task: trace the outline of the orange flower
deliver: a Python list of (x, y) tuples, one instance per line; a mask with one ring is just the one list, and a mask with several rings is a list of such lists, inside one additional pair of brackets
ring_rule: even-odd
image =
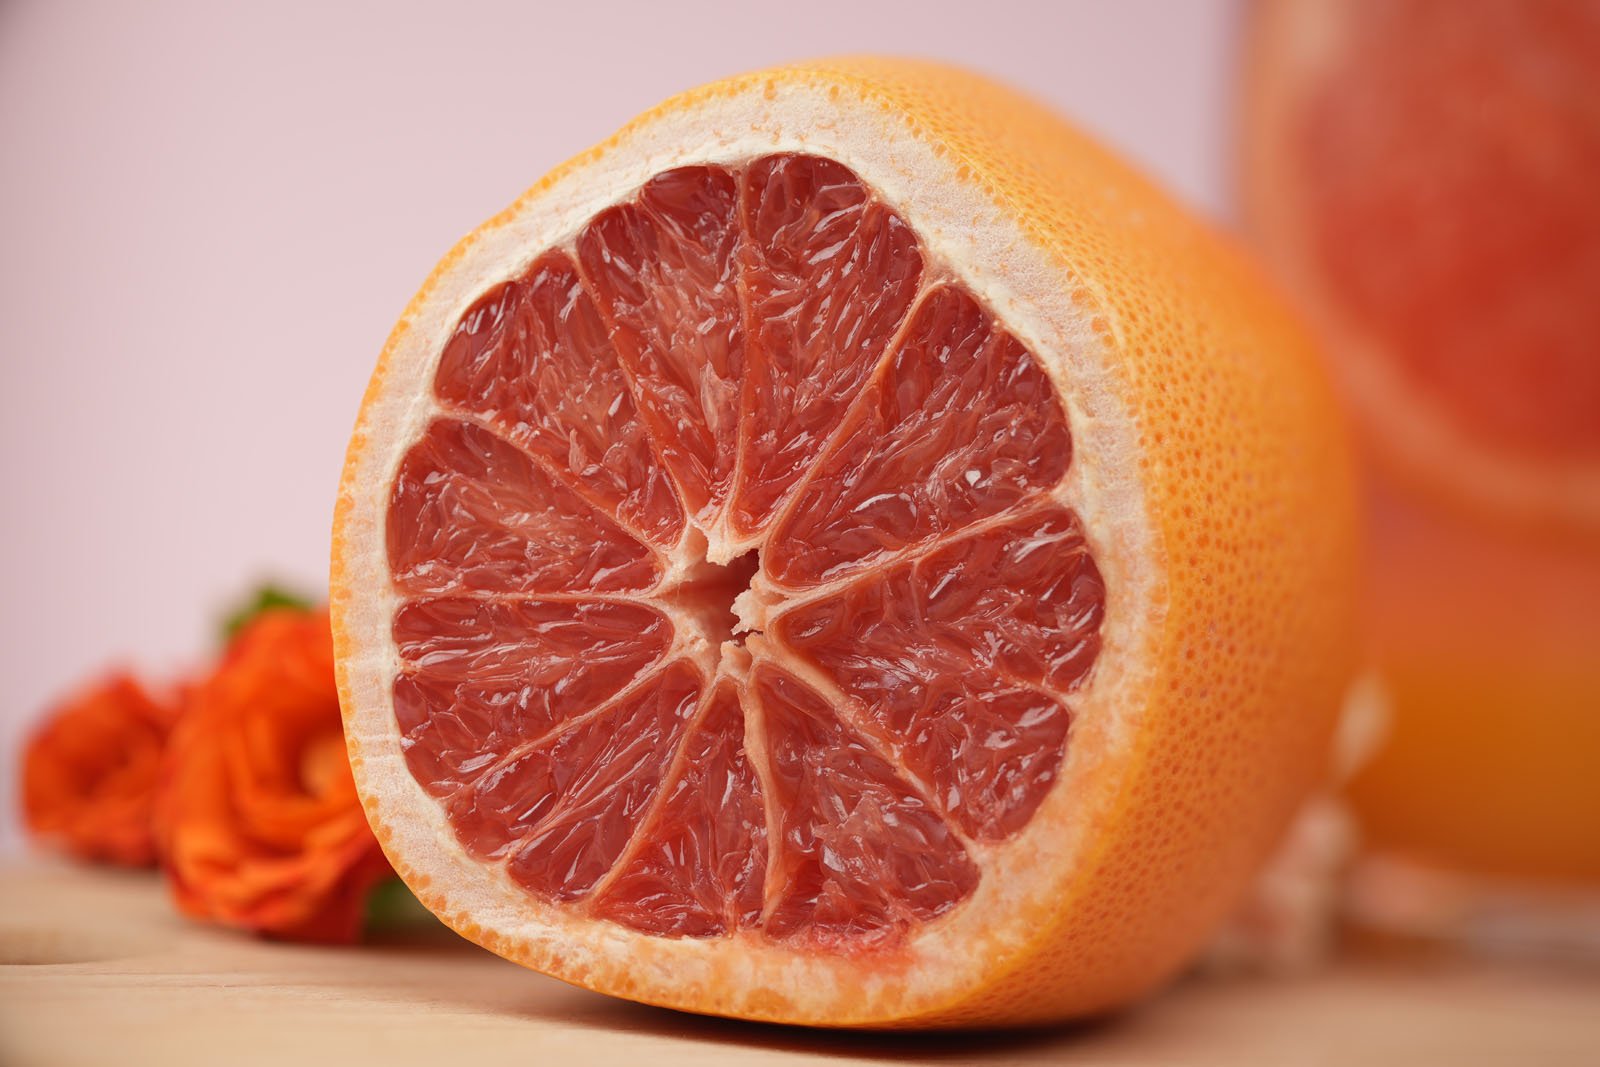
[(168, 751), (157, 814), (161, 852), (179, 907), (188, 914), (287, 939), (329, 942), (353, 941), (359, 934), (365, 905), (373, 887), (392, 873), (366, 821), (352, 781), (343, 739), (327, 614), (278, 609), (262, 613), (235, 636), (212, 676), (194, 688)]
[(25, 748), (23, 772), (23, 812), (28, 829), (80, 858), (131, 866), (145, 866), (153, 863), (152, 806), (162, 754), (176, 714), (175, 701), (158, 701), (131, 676), (118, 673), (64, 701), (50, 715)]

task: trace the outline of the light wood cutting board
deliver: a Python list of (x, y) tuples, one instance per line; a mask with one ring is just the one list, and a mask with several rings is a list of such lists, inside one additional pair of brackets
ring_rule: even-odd
[(267, 943), (186, 922), (172, 913), (157, 877), (20, 862), (0, 870), (0, 1066), (136, 1064), (459, 1067), (493, 1064), (652, 1067), (785, 1063), (821, 1058), (833, 1063), (1072, 1063), (1246, 1067), (1258, 1064), (1467, 1065), (1600, 1065), (1600, 972), (1413, 957), (1351, 957), (1316, 975), (1291, 980), (1191, 978), (1134, 1011), (1095, 1024), (1025, 1034), (903, 1035), (829, 1033), (699, 1018), (603, 998), (524, 970), (437, 929), (392, 943), (353, 949), (317, 949)]

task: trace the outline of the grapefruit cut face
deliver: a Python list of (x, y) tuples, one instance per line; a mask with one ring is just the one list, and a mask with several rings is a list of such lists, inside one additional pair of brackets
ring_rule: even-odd
[(1351, 7), (1338, 57), (1310, 91), (1299, 132), (1299, 173), (1306, 189), (1313, 252), (1342, 305), (1377, 335), (1409, 384), (1445, 409), (1466, 433), (1536, 461), (1575, 459), (1600, 467), (1600, 361), (1594, 354), (1600, 327), (1600, 203), (1592, 184), (1600, 159), (1600, 19), (1581, 5), (1465, 5), (1459, 9), (1414, 2)]
[(448, 336), (431, 387), (437, 410), (400, 459), (386, 512), (388, 574), (398, 597), (392, 634), (401, 664), (390, 691), (407, 767), (465, 850), (543, 903), (648, 935), (677, 938), (749, 937), (833, 953), (888, 952), (968, 899), (981, 879), (983, 851), (1025, 828), (1059, 774), (1071, 734), (1074, 695), (1096, 666), (1106, 588), (1076, 514), (1058, 498), (1073, 455), (1065, 407), (1040, 362), (971, 291), (935, 268), (907, 223), (844, 165), (810, 154), (790, 152), (663, 171), (470, 304)]
[(1246, 109), (1245, 202), (1262, 245), (1324, 329), (1358, 410), (1369, 422), (1376, 454), (1415, 483), (1486, 513), (1581, 529), (1591, 540), (1600, 520), (1600, 300), (1600, 200), (1592, 191), (1600, 160), (1600, 21), (1591, 5), (1275, 0), (1256, 10), (1253, 73)]

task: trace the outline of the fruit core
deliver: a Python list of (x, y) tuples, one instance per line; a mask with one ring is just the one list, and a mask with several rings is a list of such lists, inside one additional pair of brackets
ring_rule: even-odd
[(389, 504), (386, 545), (396, 595), (393, 707), (407, 764), (418, 785), (437, 801), (462, 848), (528, 894), (530, 906), (666, 938), (749, 937), (820, 951), (886, 951), (971, 897), (993, 852), (1026, 827), (1055, 784), (1067, 752), (1074, 702), (1098, 659), (1106, 591), (1077, 514), (1062, 500), (1073, 453), (1065, 411), (1044, 366), (857, 175), (827, 158), (790, 153), (664, 171), (467, 306), (439, 354), (430, 419), (401, 459)]
[(735, 557), (724, 565), (703, 561), (693, 568), (689, 579), (664, 593), (664, 598), (673, 601), (685, 615), (698, 621), (709, 644), (719, 648), (727, 644), (736, 648), (743, 645), (747, 635), (759, 633), (765, 617), (765, 609), (760, 592), (751, 585), (760, 568), (759, 551), (752, 550)]

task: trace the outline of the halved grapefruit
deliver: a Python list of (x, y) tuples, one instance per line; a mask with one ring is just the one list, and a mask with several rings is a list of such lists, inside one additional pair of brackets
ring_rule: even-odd
[(447, 255), (404, 315), (379, 361), (350, 448), (337, 513), (331, 589), (340, 681), (354, 773), (378, 838), (417, 896), (462, 934), (514, 960), (602, 992), (700, 1012), (822, 1026), (945, 1026), (1035, 1022), (1105, 1009), (1146, 992), (1185, 963), (1231, 904), (1317, 779), (1352, 656), (1352, 490), (1341, 424), (1304, 336), (1239, 257), (1137, 176), (1038, 106), (976, 76), (920, 63), (851, 59), (734, 78), (671, 100), (552, 174)]
[(1391, 699), (1394, 729), (1352, 790), (1369, 848), (1430, 867), (1528, 879), (1600, 883), (1600, 779), (1593, 770), (1600, 739), (1600, 201), (1600, 6), (1590, 2), (1264, 0), (1252, 10), (1250, 76), (1243, 90), (1242, 201), (1257, 243), (1324, 334), (1327, 354), (1361, 420), (1360, 442), (1370, 461), (1370, 562), (1366, 577), (1373, 653)]

